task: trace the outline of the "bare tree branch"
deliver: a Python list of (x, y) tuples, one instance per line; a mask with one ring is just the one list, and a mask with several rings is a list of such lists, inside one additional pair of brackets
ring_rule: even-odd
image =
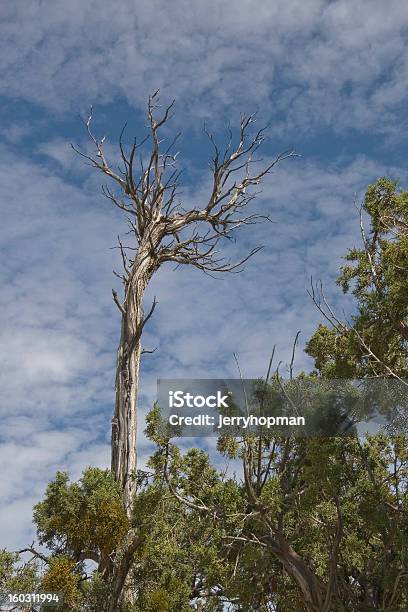
[(48, 564), (49, 561), (47, 557), (43, 554), (38, 551), (34, 548), (34, 541), (30, 546), (16, 551), (17, 554), (22, 554), (28, 552), (30, 552), (34, 557), (35, 558), (41, 559), (43, 561)]

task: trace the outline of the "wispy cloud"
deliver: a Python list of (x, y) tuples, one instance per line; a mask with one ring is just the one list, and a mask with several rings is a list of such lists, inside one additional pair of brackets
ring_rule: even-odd
[(386, 4), (380, 1), (364, 0), (357, 4), (352, 0), (313, 0), (306, 3), (300, 0), (265, 2), (243, 0), (232, 10), (230, 5), (211, 0), (205, 3), (177, 0), (171, 4), (158, 0), (142, 4), (129, 0), (118, 3), (74, 0), (68, 4), (62, 0), (51, 3), (29, 0), (1, 7), (3, 20), (0, 55), (1, 89), (4, 95), (26, 99), (60, 112), (120, 98), (140, 107), (155, 88), (162, 87), (167, 95), (179, 98), (185, 106), (185, 117), (214, 117), (215, 110), (220, 117), (234, 109), (259, 107), (274, 117), (276, 126), (304, 131), (325, 123), (335, 129), (352, 128), (363, 131), (383, 132), (392, 130), (406, 94), (408, 82), (408, 56), (406, 52), (408, 10), (404, 0), (394, 0)]

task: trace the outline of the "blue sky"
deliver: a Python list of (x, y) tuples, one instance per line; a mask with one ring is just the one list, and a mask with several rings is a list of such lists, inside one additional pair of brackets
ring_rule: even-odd
[[(351, 307), (333, 286), (337, 269), (346, 250), (360, 241), (355, 198), (360, 202), (366, 185), (385, 173), (407, 185), (406, 154), (408, 63), (407, 43), (408, 8), (405, 2), (292, 0), (221, 2), (104, 1), (25, 0), (0, 6), (0, 174), (1, 178), (0, 345), (0, 463), (2, 470), (0, 501), (0, 546), (18, 547), (32, 540), (31, 509), (57, 469), (68, 469), (75, 479), (87, 465), (109, 464), (109, 428), (113, 402), (114, 361), (119, 328), (118, 314), (111, 298), (111, 288), (117, 284), (111, 270), (119, 265), (114, 247), (117, 233), (126, 230), (122, 218), (100, 194), (100, 177), (70, 150), (70, 141), (86, 146), (80, 115), (86, 116), (92, 103), (95, 108), (95, 129), (107, 138), (107, 149), (114, 158), (119, 130), (127, 120), (129, 137), (144, 132), (146, 96), (160, 86), (163, 101), (178, 100), (171, 129), (184, 131), (179, 145), (185, 205), (208, 198), (209, 176), (206, 165), (210, 151), (201, 130), (204, 121), (219, 134), (226, 124), (237, 125), (240, 111), (258, 112), (260, 124), (270, 122), (270, 138), (264, 149), (265, 159), (293, 145), (302, 156), (284, 163), (265, 181), (256, 206), (269, 213), (276, 223), (249, 229), (238, 236), (237, 254), (263, 243), (266, 247), (248, 265), (244, 273), (216, 281), (194, 270), (163, 268), (149, 287), (147, 301), (156, 294), (159, 304), (146, 332), (145, 345), (159, 348), (145, 362), (140, 410), (145, 415), (155, 394), (156, 378), (236, 376), (233, 352), (238, 354), (245, 377), (262, 375), (274, 342), (281, 360), (287, 361), (297, 329), (305, 342), (321, 319), (306, 294), (310, 275), (323, 280), (329, 297), (338, 309)], [(141, 466), (149, 449), (142, 436), (139, 441)], [(300, 351), (297, 368), (311, 366)]]

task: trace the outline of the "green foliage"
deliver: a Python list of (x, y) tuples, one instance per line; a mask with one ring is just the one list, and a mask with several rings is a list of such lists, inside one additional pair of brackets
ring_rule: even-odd
[(74, 561), (65, 555), (55, 555), (49, 561), (47, 569), (42, 578), (40, 586), (41, 591), (50, 593), (57, 593), (62, 596), (63, 604), (57, 607), (60, 610), (79, 610), (80, 603), (82, 598), (80, 588), (80, 573)]
[[(352, 319), (352, 327), (347, 332), (321, 324), (308, 343), (306, 351), (315, 359), (316, 367), (321, 374), (333, 378), (345, 378), (370, 376), (374, 375), (389, 376), (391, 370), (403, 378), (408, 375), (407, 353), (408, 329), (408, 191), (399, 188), (398, 183), (387, 178), (383, 178), (367, 188), (363, 209), (369, 220), (369, 230), (367, 234), (363, 233), (363, 247), (350, 249), (345, 258), (348, 263), (342, 267), (337, 282), (345, 292), (351, 291), (357, 302), (357, 310)], [(370, 356), (367, 346), (372, 351)]]
[[(293, 440), (258, 441), (254, 444), (242, 443), (257, 465), (260, 452), (261, 466), (269, 465), (269, 475), (257, 492), (256, 469), (252, 481), (257, 500), (255, 506), (246, 487), (235, 482), (233, 503), (222, 505), (222, 513), (215, 497), (207, 496), (213, 516), (218, 515), (212, 524), (213, 535), (217, 543), (218, 557), (222, 559), (223, 571), (217, 570), (217, 577), (227, 600), (239, 600), (239, 610), (267, 610), (272, 601), (284, 611), (308, 609), (293, 581), (288, 578), (272, 548), (267, 545), (272, 532), (280, 534), (325, 585), (329, 581), (334, 538), (341, 520), (342, 532), (336, 566), (337, 584), (336, 596), (339, 602), (349, 602), (348, 610), (373, 610), (372, 592), (383, 603), (392, 602), (395, 610), (405, 610), (408, 600), (408, 585), (401, 581), (394, 597), (395, 582), (405, 567), (408, 553), (408, 510), (406, 484), (408, 479), (407, 438), (391, 439), (385, 436), (370, 437), (363, 443), (356, 438), (316, 438)], [(195, 476), (191, 484), (179, 481), (177, 492), (205, 488), (205, 482)], [(192, 510), (190, 521), (196, 525), (202, 513)], [(396, 472), (390, 469), (390, 465), (397, 465)], [(216, 533), (223, 536), (217, 540)]]
[(39, 583), (39, 568), (38, 563), (34, 561), (24, 563), (18, 554), (9, 552), (4, 549), (0, 551), (0, 594), (9, 592), (13, 593), (26, 592), (34, 592)]
[(63, 593), (64, 603), (60, 610), (88, 610), (94, 612), (100, 612), (106, 599), (106, 582), (98, 572), (94, 572), (89, 582), (85, 579), (84, 560), (97, 559), (107, 567), (109, 557), (121, 543), (128, 532), (129, 524), (123, 505), (120, 489), (109, 471), (96, 468), (87, 468), (79, 482), (70, 483), (67, 473), (58, 472), (54, 480), (48, 485), (44, 499), (34, 507), (34, 519), (40, 544), (46, 545), (51, 553), (46, 568), (41, 577), (41, 589)]
[[(142, 543), (136, 554), (133, 575), (134, 583), (137, 590), (137, 610), (153, 610), (186, 611), (192, 609), (192, 601), (205, 591), (209, 594), (218, 592), (220, 581), (224, 581), (225, 565), (220, 554), (222, 540), (229, 522), (217, 523), (208, 513), (192, 508), (175, 497), (158, 471), (156, 479), (137, 495), (135, 504), (133, 527), (137, 530)], [(217, 513), (236, 508), (243, 503), (239, 487), (234, 480), (223, 480), (221, 474), (211, 466), (208, 455), (198, 449), (191, 449), (183, 457), (175, 447), (160, 449), (150, 461), (156, 469), (166, 452), (174, 461), (171, 467), (171, 479), (177, 482), (176, 486), (181, 498), (201, 507), (217, 505)], [(223, 609), (214, 595), (206, 599), (212, 610)]]
[(48, 485), (44, 500), (36, 505), (34, 509), (34, 521), (37, 526), (39, 541), (55, 553), (65, 553), (78, 560), (83, 552), (92, 551), (110, 554), (123, 539), (128, 529), (128, 522), (124, 511), (119, 488), (109, 471), (96, 468), (88, 468), (78, 483), (69, 483), (69, 478), (66, 473), (58, 472), (54, 481)]
[(81, 585), (82, 600), (81, 605), (81, 612), (101, 612), (104, 608), (108, 599), (111, 586), (109, 581), (98, 571), (94, 571), (89, 580), (83, 582)]

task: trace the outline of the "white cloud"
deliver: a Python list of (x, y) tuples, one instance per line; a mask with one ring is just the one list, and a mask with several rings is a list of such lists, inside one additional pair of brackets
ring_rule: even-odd
[(65, 139), (61, 138), (53, 138), (55, 139), (40, 143), (37, 149), (38, 152), (57, 162), (60, 167), (65, 171), (71, 171), (73, 170), (77, 173), (84, 173), (84, 165), (78, 155), (74, 153), (71, 147)]
[(11, 420), (2, 418), (2, 431), (6, 431), (10, 435), (0, 446), (0, 462), (2, 466), (2, 476), (0, 490), (0, 537), (1, 547), (8, 547), (14, 549), (28, 545), (34, 538), (34, 531), (31, 522), (33, 505), (42, 498), (47, 484), (58, 470), (69, 471), (73, 479), (80, 477), (82, 470), (89, 465), (108, 466), (109, 447), (96, 442), (97, 431), (89, 424), (79, 428), (66, 427), (61, 431), (40, 427), (34, 418), (16, 417), (14, 419), (14, 429)]
[(72, 0), (69, 4), (61, 0), (50, 3), (29, 0), (1, 7), (3, 22), (0, 66), (4, 94), (34, 101), (58, 111), (87, 107), (91, 101), (99, 104), (122, 97), (138, 107), (144, 105), (147, 94), (160, 86), (169, 97), (175, 95), (185, 109), (184, 121), (189, 117), (222, 117), (226, 110), (260, 107), (282, 124), (304, 131), (315, 125), (326, 125), (339, 130), (345, 127), (375, 131), (393, 131), (399, 106), (405, 98), (408, 82), (408, 61), (406, 51), (406, 32), (408, 24), (408, 9), (404, 0), (393, 0), (386, 4), (378, 0), (340, 0), (328, 2), (322, 0), (261, 2), (242, 0), (232, 11), (230, 5), (211, 0), (206, 3), (177, 0), (171, 4), (158, 0), (147, 3), (125, 0), (120, 3)]
[(0, 129), (0, 133), (6, 140), (12, 144), (18, 144), (23, 138), (31, 133), (32, 129), (31, 125), (26, 121), (21, 121), (17, 122), (13, 122), (8, 125), (3, 125)]

